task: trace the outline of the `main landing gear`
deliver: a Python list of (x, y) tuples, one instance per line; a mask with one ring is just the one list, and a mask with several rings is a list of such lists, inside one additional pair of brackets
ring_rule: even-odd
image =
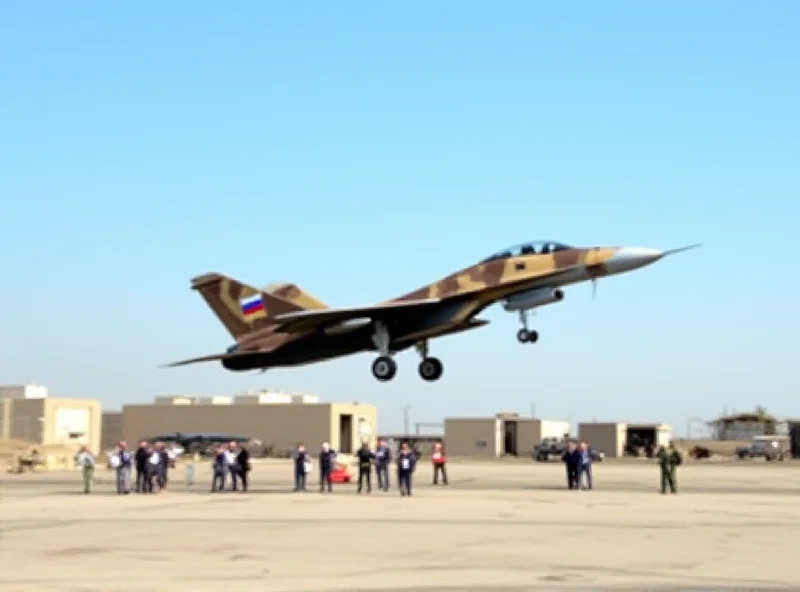
[(422, 341), (415, 346), (422, 359), (418, 367), (419, 374), (422, 379), (430, 382), (438, 380), (443, 375), (443, 364), (438, 358), (428, 356), (428, 345), (427, 341)]
[[(374, 377), (381, 382), (386, 382), (393, 379), (397, 371), (397, 365), (393, 358), (389, 347), (390, 337), (386, 326), (382, 323), (376, 323), (373, 342), (380, 355), (374, 361), (372, 365), (372, 372)], [(422, 379), (430, 382), (438, 380), (443, 374), (443, 363), (437, 358), (428, 356), (427, 340), (417, 344), (416, 347), (422, 358), (418, 368), (419, 375)]]
[(529, 329), (528, 324), (528, 310), (521, 310), (519, 313), (520, 318), (523, 328), (518, 331), (516, 336), (518, 341), (523, 344), (526, 343), (536, 343), (539, 338), (539, 334), (537, 331)]

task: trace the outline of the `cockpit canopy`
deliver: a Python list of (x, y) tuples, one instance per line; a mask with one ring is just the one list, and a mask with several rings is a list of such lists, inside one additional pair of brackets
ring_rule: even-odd
[(556, 241), (544, 241), (532, 241), (509, 247), (492, 255), (481, 261), (481, 263), (510, 258), (511, 257), (540, 254), (547, 254), (572, 249), (573, 247), (567, 245)]

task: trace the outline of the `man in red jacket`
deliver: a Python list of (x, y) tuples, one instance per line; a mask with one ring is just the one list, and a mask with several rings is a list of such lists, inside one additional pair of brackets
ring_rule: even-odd
[(446, 458), (442, 443), (440, 442), (435, 443), (432, 455), (433, 471), (433, 485), (438, 485), (438, 477), (441, 472), (442, 480), (444, 485), (448, 485), (446, 469)]

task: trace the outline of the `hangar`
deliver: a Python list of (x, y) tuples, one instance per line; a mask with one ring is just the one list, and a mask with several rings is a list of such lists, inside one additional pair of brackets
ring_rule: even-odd
[(163, 433), (181, 432), (185, 433), (204, 432), (241, 434), (257, 439), (279, 451), (292, 450), (298, 442), (304, 442), (310, 451), (314, 452), (327, 440), (335, 450), (347, 454), (354, 452), (365, 439), (374, 447), (377, 422), (377, 409), (373, 405), (357, 403), (322, 403), (314, 396), (272, 391), (258, 391), (232, 397), (158, 397), (153, 404), (124, 405), (122, 411), (122, 432), (126, 441), (134, 442)]
[(483, 418), (445, 418), (444, 422), (445, 440), (448, 456), (462, 456), (494, 458), (504, 455), (529, 455), (535, 446), (545, 437), (562, 437), (569, 432), (569, 422), (561, 421), (549, 421), (528, 417), (521, 417), (515, 413), (498, 413), (495, 417)]
[(648, 423), (588, 422), (578, 424), (578, 435), (580, 439), (588, 441), (594, 449), (603, 452), (607, 458), (618, 458), (623, 456), (626, 445), (646, 447), (648, 443), (656, 446), (668, 444), (672, 437), (672, 429), (664, 424)]
[(105, 411), (102, 413), (101, 426), (101, 451), (113, 449), (119, 441), (124, 439), (122, 419), (122, 413), (119, 411)]
[(0, 437), (18, 439), (46, 446), (77, 446), (85, 444), (94, 452), (100, 451), (102, 403), (97, 400), (86, 399), (50, 398), (47, 386), (31, 384), (0, 387), (0, 403), (2, 407), (0, 415)]

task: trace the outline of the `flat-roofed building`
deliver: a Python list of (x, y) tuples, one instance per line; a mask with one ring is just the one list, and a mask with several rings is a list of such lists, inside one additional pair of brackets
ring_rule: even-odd
[(124, 439), (133, 442), (164, 433), (223, 433), (240, 434), (257, 439), (279, 451), (291, 449), (300, 441), (304, 442), (310, 451), (314, 452), (327, 440), (338, 452), (349, 453), (355, 451), (364, 439), (374, 446), (377, 429), (377, 409), (374, 405), (355, 403), (254, 403), (236, 404), (234, 397), (234, 404), (197, 404), (183, 405), (143, 404), (125, 405), (122, 410)]
[(587, 422), (578, 424), (578, 436), (581, 440), (585, 440), (591, 445), (593, 449), (603, 453), (608, 458), (618, 458), (623, 456), (626, 444), (632, 447), (641, 447), (666, 445), (672, 437), (672, 428), (666, 424), (641, 422), (635, 423), (605, 422)]
[(499, 413), (495, 417), (477, 418), (445, 418), (444, 439), (448, 456), (464, 456), (490, 458), (506, 455), (522, 456), (531, 454), (535, 445), (548, 435), (554, 434), (561, 438), (569, 429), (569, 422), (544, 420), (536, 418), (524, 417), (511, 413)]
[(19, 439), (45, 446), (57, 445), (72, 446), (87, 445), (94, 452), (99, 452), (101, 443), (101, 425), (102, 405), (100, 401), (89, 399), (61, 398), (51, 398), (46, 387), (39, 385), (21, 385), (23, 386), (0, 387), (0, 437)]

